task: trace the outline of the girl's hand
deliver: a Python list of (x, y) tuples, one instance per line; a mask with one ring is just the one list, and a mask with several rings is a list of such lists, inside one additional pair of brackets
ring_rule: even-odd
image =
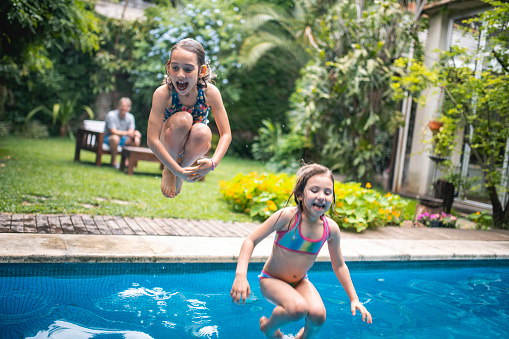
[(245, 304), (247, 298), (249, 298), (250, 294), (250, 287), (246, 277), (236, 277), (232, 286), (232, 288), (230, 294), (234, 303), (239, 304)]
[(213, 164), (211, 160), (212, 159), (201, 159), (197, 161), (198, 166), (192, 167), (188, 167), (184, 168), (184, 170), (183, 174), (186, 178), (185, 180), (188, 182), (195, 182), (201, 179), (208, 173), (213, 170)]
[(372, 317), (371, 315), (364, 306), (364, 305), (361, 304), (360, 301), (356, 300), (351, 302), (351, 307), (352, 315), (355, 316), (356, 314), (356, 309), (358, 309), (361, 313), (363, 322), (365, 321), (369, 324), (373, 323), (372, 322)]

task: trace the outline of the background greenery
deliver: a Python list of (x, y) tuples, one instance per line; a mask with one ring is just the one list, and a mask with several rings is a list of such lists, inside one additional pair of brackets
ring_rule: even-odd
[[(270, 171), (261, 163), (229, 156), (225, 157), (215, 171), (208, 174), (204, 181), (191, 184), (184, 183), (182, 193), (175, 199), (167, 199), (160, 193), (160, 169), (157, 163), (140, 161), (134, 175), (130, 176), (107, 165), (95, 167), (95, 154), (82, 150), (80, 163), (73, 162), (75, 145), (72, 141), (52, 138), (48, 139), (40, 139), (35, 144), (33, 140), (16, 137), (0, 138), (0, 211), (12, 213), (53, 213), (157, 217), (165, 218), (210, 219), (229, 221), (251, 221), (260, 222), (259, 215), (251, 215), (236, 211), (232, 202), (223, 199), (220, 192), (220, 181), (231, 181), (241, 173), (247, 174), (255, 172), (268, 175), (277, 174)], [(408, 203), (403, 213), (406, 218), (412, 218), (415, 210), (415, 201), (407, 199)], [(278, 190), (282, 201), (287, 200), (294, 183), (289, 182), (285, 191)]]

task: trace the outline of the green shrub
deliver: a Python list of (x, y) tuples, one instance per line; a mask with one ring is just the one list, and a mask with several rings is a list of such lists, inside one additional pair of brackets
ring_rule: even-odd
[(273, 174), (259, 174), (256, 172), (252, 172), (246, 175), (240, 173), (229, 181), (220, 180), (220, 191), (224, 199), (231, 205), (233, 210), (238, 212), (247, 213), (252, 217), (260, 219), (264, 219), (270, 216), (277, 210), (284, 207), (293, 188), (295, 180), (295, 176), (290, 177), (285, 173), (277, 175)]
[(469, 215), (466, 218), (474, 222), (477, 229), (481, 229), (486, 230), (491, 229), (493, 226), (493, 219), (491, 215), (486, 211), (481, 212), (477, 212)]
[(348, 229), (352, 228), (359, 232), (369, 227), (378, 227), (388, 225), (399, 225), (404, 219), (404, 210), (407, 204), (399, 195), (395, 195), (388, 193), (384, 195), (369, 188), (372, 186), (367, 182), (367, 188), (363, 188), (360, 183), (350, 182), (348, 183), (340, 183), (335, 185), (336, 203), (335, 210), (337, 214), (331, 213), (331, 216), (338, 224), (342, 228)]
[(12, 123), (8, 121), (0, 121), (0, 137), (8, 136), (9, 135), (11, 130), (12, 130)]
[(34, 139), (46, 138), (49, 137), (49, 134), (47, 126), (37, 121), (29, 121), (21, 128), (20, 135), (21, 136), (25, 138)]
[[(399, 225), (404, 218), (404, 210), (407, 204), (400, 196), (389, 193), (384, 195), (371, 189), (361, 187), (361, 183), (343, 183), (335, 182), (336, 203), (335, 208), (336, 215), (329, 210), (330, 217), (334, 219), (341, 228), (352, 228), (359, 232), (369, 227), (378, 227), (388, 225)], [(246, 175), (241, 173), (229, 181), (220, 180), (220, 191), (223, 197), (232, 207), (234, 211), (248, 213), (253, 217), (264, 219), (288, 204), (293, 205), (293, 201), (288, 200), (295, 182), (295, 176), (288, 176), (287, 174), (269, 175), (253, 172)], [(372, 186), (368, 183), (368, 187)]]

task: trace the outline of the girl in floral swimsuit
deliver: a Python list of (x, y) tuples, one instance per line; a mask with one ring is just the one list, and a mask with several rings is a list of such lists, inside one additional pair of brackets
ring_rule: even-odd
[[(165, 167), (162, 174), (161, 190), (164, 196), (174, 198), (180, 193), (183, 181), (194, 182), (201, 179), (209, 172), (215, 169), (225, 154), (231, 141), (231, 132), (228, 117), (219, 90), (210, 82), (214, 76), (205, 60), (205, 52), (201, 44), (192, 39), (183, 39), (173, 46), (170, 59), (166, 66), (167, 76), (164, 84), (156, 89), (153, 96), (152, 107), (149, 118), (147, 136), (148, 145)], [(212, 111), (220, 136), (216, 150), (210, 159), (198, 159), (204, 156), (210, 148), (212, 136), (211, 130), (207, 125), (209, 111)], [(197, 161), (197, 166), (189, 167)]]
[(271, 255), (265, 264), (259, 278), (260, 289), (265, 298), (276, 306), (270, 318), (262, 317), (260, 321), (260, 329), (268, 338), (283, 338), (280, 328), (284, 325), (305, 318), (305, 325), (294, 338), (311, 338), (319, 331), (326, 318), (326, 311), (320, 295), (306, 274), (314, 263), (322, 246), (327, 242), (333, 270), (351, 301), (351, 311), (354, 316), (358, 309), (364, 322), (372, 323), (371, 315), (359, 300), (353, 285), (348, 268), (343, 259), (340, 246), (340, 232), (337, 223), (324, 215), (334, 202), (334, 181), (331, 171), (325, 167), (317, 164), (303, 166), (297, 174), (298, 180), (292, 193), (296, 203), (296, 207), (286, 207), (275, 213), (250, 235), (244, 241), (239, 255), (235, 278), (230, 294), (235, 303), (244, 304), (250, 293), (250, 287), (246, 277), (249, 261), (256, 245), (275, 230), (276, 234)]

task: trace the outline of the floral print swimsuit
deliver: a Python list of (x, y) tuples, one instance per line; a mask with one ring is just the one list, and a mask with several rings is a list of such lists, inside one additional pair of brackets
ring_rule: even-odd
[(210, 110), (210, 106), (207, 106), (205, 102), (204, 93), (202, 88), (198, 88), (198, 94), (197, 101), (195, 105), (191, 107), (183, 106), (180, 101), (178, 93), (175, 91), (172, 92), (172, 103), (171, 107), (165, 110), (164, 121), (165, 121), (174, 114), (181, 111), (185, 111), (191, 114), (193, 118), (193, 124), (200, 123), (208, 124), (208, 115)]

